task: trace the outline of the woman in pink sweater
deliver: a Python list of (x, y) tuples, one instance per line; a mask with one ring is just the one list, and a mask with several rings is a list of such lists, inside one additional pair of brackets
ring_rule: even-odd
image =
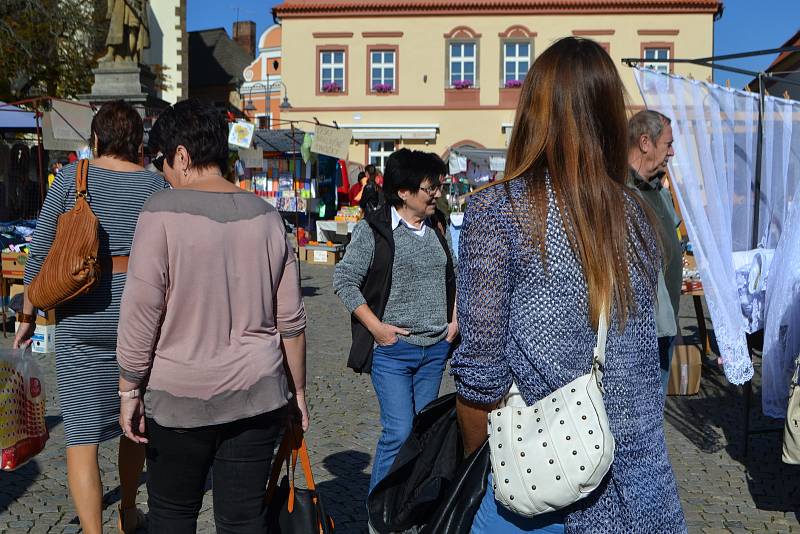
[(151, 531), (175, 534), (195, 531), (209, 469), (213, 469), (215, 521), (218, 533), (266, 532), (265, 494), (274, 447), (284, 424), (288, 404), (299, 414), (304, 430), (309, 426), (305, 397), (305, 314), (294, 255), (285, 238), (285, 230), (279, 213), (266, 202), (223, 179), (227, 164), (227, 125), (219, 112), (192, 100), (181, 102), (163, 112), (150, 133), (151, 144), (161, 151), (154, 162), (174, 188), (153, 195), (143, 208), (137, 226), (121, 308), (117, 355), (120, 370), (121, 422), (125, 436), (147, 445), (149, 523)]

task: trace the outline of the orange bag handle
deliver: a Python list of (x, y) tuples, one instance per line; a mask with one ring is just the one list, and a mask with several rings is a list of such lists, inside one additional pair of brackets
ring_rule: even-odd
[(294, 507), (295, 485), (296, 465), (299, 457), (309, 491), (315, 491), (316, 487), (308, 454), (307, 445), (302, 431), (291, 424), (287, 429), (283, 440), (277, 452), (267, 490), (266, 500), (270, 502), (277, 487), (278, 480), (283, 464), (287, 463), (287, 474), (290, 486), (288, 504), (288, 512), (292, 512)]

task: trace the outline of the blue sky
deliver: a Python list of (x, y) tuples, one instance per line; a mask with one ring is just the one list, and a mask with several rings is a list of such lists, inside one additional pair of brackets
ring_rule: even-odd
[[(779, 47), (800, 28), (800, 0), (724, 0), (724, 15), (715, 25), (715, 53), (719, 55)], [(252, 20), (257, 23), (257, 36), (273, 23), (271, 8), (280, 2), (265, 0), (188, 0), (187, 26), (189, 31), (223, 26), (231, 35), (233, 23), (237, 20)], [(733, 61), (731, 65), (750, 70), (758, 70), (766, 68), (775, 56), (762, 57)], [(717, 72), (716, 80), (722, 84), (728, 77), (734, 87), (743, 87), (750, 79), (746, 76)]]

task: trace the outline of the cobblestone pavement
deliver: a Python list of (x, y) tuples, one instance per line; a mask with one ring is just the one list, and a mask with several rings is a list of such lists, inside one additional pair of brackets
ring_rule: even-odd
[[(800, 468), (781, 464), (779, 433), (752, 436), (749, 456), (743, 456), (743, 390), (728, 384), (710, 359), (703, 367), (703, 386), (698, 396), (668, 399), (666, 411), (667, 438), (690, 533), (753, 532), (800, 532)], [(309, 320), (308, 364), (308, 392), (313, 424), (307, 436), (316, 478), (329, 512), (334, 516), (338, 534), (366, 533), (365, 502), (372, 456), (379, 432), (377, 406), (368, 375), (357, 375), (345, 367), (350, 334), (348, 316), (331, 289), (332, 267), (301, 265)], [(44, 453), (15, 473), (0, 473), (0, 533), (80, 532), (75, 511), (68, 498), (62, 427), (56, 398), (53, 354), (40, 358), (45, 373), (49, 399), (48, 416), (51, 438)], [(116, 520), (118, 481), (115, 472), (116, 442), (109, 442), (100, 447), (107, 508), (105, 517), (109, 533)], [(214, 532), (209, 490), (205, 499), (198, 532)], [(697, 331), (690, 299), (682, 305), (682, 322), (687, 335)], [(779, 422), (769, 421), (753, 415), (753, 429), (779, 426)], [(760, 414), (760, 400), (755, 387), (753, 414)], [(143, 482), (138, 500), (146, 510), (146, 489)], [(446, 378), (441, 392), (452, 391), (452, 382)], [(9, 337), (2, 345), (11, 346)]]

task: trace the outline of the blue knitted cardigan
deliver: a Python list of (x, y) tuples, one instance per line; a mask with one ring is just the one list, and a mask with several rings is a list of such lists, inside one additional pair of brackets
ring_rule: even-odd
[[(581, 265), (571, 248), (550, 182), (547, 186), (549, 202), (546, 240), (548, 268), (546, 272), (528, 232), (519, 224), (518, 215), (531, 212), (524, 181), (518, 178), (506, 186), (494, 185), (474, 195), (467, 208), (460, 238), (457, 303), (462, 342), (452, 358), (451, 369), (459, 395), (474, 403), (489, 404), (502, 398), (514, 380), (529, 405), (590, 370), (596, 334), (589, 323), (587, 286)], [(637, 306), (620, 334), (616, 313), (612, 311), (604, 379), (606, 409), (616, 442), (615, 459), (603, 484), (589, 496), (566, 510), (566, 533), (667, 534), (687, 531), (665, 442), (663, 408), (654, 313), (654, 294), (659, 256), (653, 232), (638, 204), (629, 196), (624, 214), (631, 229), (634, 219), (643, 230), (646, 243), (630, 244), (627, 261), (632, 262), (633, 247), (649, 249), (651, 259), (643, 269), (631, 269), (631, 282)], [(639, 255), (648, 258), (645, 249)]]

